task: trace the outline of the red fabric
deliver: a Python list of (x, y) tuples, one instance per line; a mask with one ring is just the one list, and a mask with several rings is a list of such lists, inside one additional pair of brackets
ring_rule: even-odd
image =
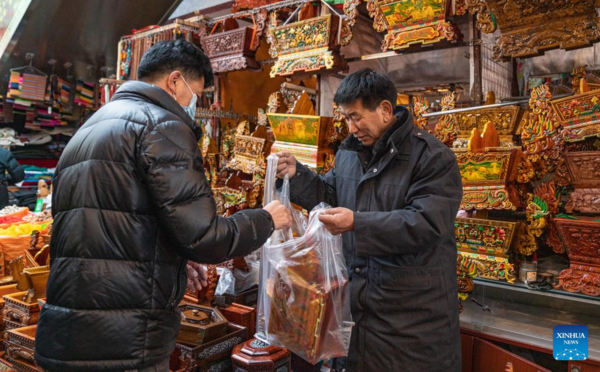
[(26, 159), (18, 159), (19, 164), (24, 165), (29, 165), (36, 166), (42, 168), (56, 168), (56, 167), (58, 163), (59, 159), (30, 159), (24, 158)]

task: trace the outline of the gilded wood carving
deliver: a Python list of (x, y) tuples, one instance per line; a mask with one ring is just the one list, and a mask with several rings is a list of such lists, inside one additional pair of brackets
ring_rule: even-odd
[(529, 57), (543, 54), (546, 50), (558, 48), (567, 50), (589, 46), (600, 39), (595, 0), (541, 0), (535, 1), (521, 0), (467, 0), (470, 12), (478, 11), (478, 22), (482, 31), (486, 33), (492, 33), (496, 28), (490, 25), (495, 22), (502, 33), (493, 49), (493, 58), (508, 60), (519, 57)]
[(555, 288), (577, 293), (582, 293), (591, 296), (600, 296), (600, 223), (591, 219), (575, 219), (557, 218), (556, 221), (568, 253), (570, 261), (570, 268), (562, 271), (559, 276), (559, 282)]
[(446, 40), (452, 42), (459, 41), (462, 37), (460, 31), (456, 25), (446, 20), (446, 16), (450, 2), (446, 0), (425, 0), (409, 1), (387, 0), (366, 0), (369, 16), (374, 19), (373, 26), (377, 32), (389, 32), (385, 35), (382, 47), (383, 51), (404, 49), (414, 44), (431, 44)]

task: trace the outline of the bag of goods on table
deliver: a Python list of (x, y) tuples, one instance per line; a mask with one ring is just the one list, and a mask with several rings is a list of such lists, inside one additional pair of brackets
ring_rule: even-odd
[(8, 206), (0, 210), (0, 217), (10, 218), (11, 217), (19, 217), (21, 218), (25, 216), (29, 213), (29, 209), (25, 207), (12, 206)]
[[(270, 343), (283, 346), (314, 365), (323, 360), (347, 355), (352, 327), (347, 270), (342, 251), (342, 236), (334, 236), (329, 233), (318, 218), (319, 213), (330, 207), (325, 204), (319, 204), (310, 214), (307, 225), (292, 207), (289, 198), (289, 180), (285, 178), (281, 192), (276, 197), (295, 214), (295, 234), (291, 229), (274, 233), (261, 252), (262, 265), (261, 288), (259, 304), (259, 337)], [(273, 167), (277, 162), (269, 157), (268, 161), (267, 178)]]

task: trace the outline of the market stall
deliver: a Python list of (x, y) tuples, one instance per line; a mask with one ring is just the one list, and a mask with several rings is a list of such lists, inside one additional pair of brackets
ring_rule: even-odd
[[(200, 97), (195, 119), (205, 133), (198, 144), (219, 215), (230, 216), (243, 209), (261, 208), (269, 198), (268, 155), (287, 150), (310, 169), (324, 174), (334, 166), (337, 149), (349, 133), (332, 97), (345, 75), (366, 66), (390, 76), (399, 93), (397, 104), (409, 107), (416, 125), (433, 134), (455, 153), (463, 184), (463, 198), (455, 224), (459, 292), (456, 304), (461, 310), (463, 371), (545, 370), (594, 371), (600, 369), (600, 268), (600, 70), (597, 2), (588, 0), (530, 3), (519, 1), (437, 0), (400, 1), (386, 0), (306, 1), (238, 0), (210, 15), (200, 9), (123, 35), (111, 48), (117, 50), (113, 77), (106, 68), (102, 78), (71, 76), (67, 64), (62, 74), (37, 69), (31, 55), (24, 67), (11, 69), (6, 94), (0, 97), (0, 124), (6, 126), (1, 139), (29, 166), (18, 204), (34, 209), (38, 198), (49, 205), (48, 194), (23, 190), (41, 180), (51, 183), (55, 164), (66, 141), (88, 116), (108, 101), (123, 82), (136, 79), (141, 56), (156, 42), (183, 38), (201, 47), (211, 61), (216, 83)], [(208, 267), (208, 287), (198, 292), (187, 291), (181, 306), (182, 326), (170, 365), (172, 371), (274, 370), (319, 371), (322, 367), (311, 353), (321, 351), (320, 343), (298, 331), (295, 337), (283, 337), (297, 328), (284, 316), (276, 318), (278, 341), (269, 342), (264, 310), (256, 308), (266, 292), (276, 311), (302, 312), (280, 306), (284, 297), (261, 276), (261, 256), (256, 254)], [(51, 217), (48, 211), (29, 212), (27, 208), (9, 207), (0, 212), (0, 279), (7, 348), (2, 362), (18, 371), (37, 370), (32, 355), (38, 301), (43, 302), (48, 271)], [(552, 327), (562, 324), (585, 324), (589, 329), (589, 354), (584, 361), (557, 360), (552, 354)], [(289, 285), (313, 300), (324, 296), (310, 292), (322, 280), (291, 271), (296, 281)], [(36, 162), (27, 144), (45, 144), (52, 164)], [(320, 324), (327, 316), (309, 306), (299, 317), (308, 324)], [(311, 256), (301, 263), (317, 268)]]

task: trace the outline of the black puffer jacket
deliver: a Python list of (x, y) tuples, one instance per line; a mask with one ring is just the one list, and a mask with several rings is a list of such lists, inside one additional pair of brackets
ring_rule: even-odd
[(219, 263), (231, 257), (247, 255), (265, 242), (270, 234), (273, 224), (269, 214), (263, 210), (244, 211), (230, 218), (217, 217), (215, 203), (204, 173), (192, 121), (172, 97), (161, 89), (142, 82), (130, 82), (121, 87), (111, 102), (96, 113), (78, 132), (69, 143), (58, 165), (53, 202), (54, 227), (51, 248), (51, 269), (47, 292), (47, 303), (42, 309), (36, 335), (36, 360), (42, 367), (51, 371), (98, 371), (135, 369), (156, 364), (168, 358), (174, 346), (180, 323), (180, 316), (177, 306), (183, 296), (187, 280), (185, 267), (187, 260), (205, 263)]
[(24, 170), (14, 157), (11, 151), (0, 148), (0, 210), (8, 205), (9, 199), (7, 185), (17, 183), (23, 180), (25, 175)]
[(456, 267), (456, 244), (454, 232), (454, 222), (462, 197), (462, 184), (456, 158), (452, 151), (431, 135), (415, 126), (408, 111), (400, 105), (396, 111), (397, 120), (379, 140), (373, 149), (365, 148), (352, 135), (343, 143), (336, 156), (334, 169), (322, 177), (299, 165), (290, 185), (291, 200), (309, 210), (321, 202), (354, 210), (354, 231), (343, 234), (343, 250), (350, 273), (350, 292), (352, 316), (354, 322), (346, 371), (359, 372), (403, 371), (454, 372), (461, 371), (461, 359)]

